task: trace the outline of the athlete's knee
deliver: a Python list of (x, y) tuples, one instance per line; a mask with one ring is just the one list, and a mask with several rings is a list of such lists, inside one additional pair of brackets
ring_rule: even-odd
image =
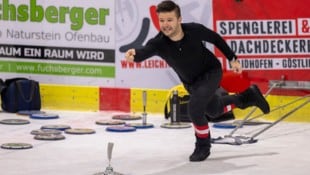
[(200, 126), (208, 124), (208, 120), (207, 120), (206, 116), (202, 115), (203, 116), (198, 116), (194, 115), (196, 116), (190, 116), (191, 120), (194, 125), (196, 125)]

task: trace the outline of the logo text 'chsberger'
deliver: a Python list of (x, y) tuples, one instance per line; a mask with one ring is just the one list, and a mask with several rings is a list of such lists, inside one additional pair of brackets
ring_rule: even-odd
[(30, 0), (30, 4), (19, 4), (21, 5), (10, 4), (9, 0), (2, 0), (2, 4), (0, 4), (0, 20), (7, 21), (11, 21), (28, 22), (26, 21), (35, 22), (41, 22), (44, 20), (50, 23), (66, 23), (68, 19), (70, 22), (71, 29), (77, 31), (81, 29), (85, 23), (92, 25), (106, 25), (106, 18), (109, 14), (109, 9), (105, 8), (101, 8), (97, 9), (92, 7), (90, 8), (77, 7), (51, 6), (44, 7), (37, 4), (37, 0)]

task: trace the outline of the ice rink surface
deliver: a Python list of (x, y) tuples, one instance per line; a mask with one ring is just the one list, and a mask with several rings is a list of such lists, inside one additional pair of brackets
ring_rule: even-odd
[[(110, 142), (114, 143), (111, 165), (115, 171), (128, 175), (261, 175), (265, 174), (282, 175), (308, 175), (310, 171), (310, 123), (293, 123), (281, 122), (257, 137), (258, 142), (251, 144), (243, 144), (239, 146), (217, 144), (213, 144), (210, 157), (204, 162), (189, 162), (188, 158), (194, 148), (194, 135), (193, 128), (181, 129), (163, 129), (160, 125), (170, 121), (159, 115), (147, 115), (148, 122), (154, 124), (155, 128), (147, 129), (139, 129), (134, 132), (123, 133), (107, 132), (105, 126), (96, 124), (96, 120), (109, 119), (117, 112), (91, 112), (47, 111), (45, 112), (58, 114), (61, 118), (48, 120), (28, 119), (30, 117), (0, 112), (0, 120), (16, 118), (30, 120), (31, 124), (21, 125), (8, 125), (0, 124), (1, 139), (0, 144), (11, 142), (25, 142), (33, 145), (33, 149), (16, 150), (0, 149), (0, 169), (2, 175), (91, 175), (99, 172), (103, 172), (108, 165), (107, 150), (107, 144)], [(29, 132), (48, 124), (64, 124), (69, 125), (73, 128), (88, 128), (95, 129), (96, 133), (88, 135), (76, 135), (64, 134), (67, 139), (56, 141), (49, 141), (35, 140)], [(258, 126), (245, 126), (237, 131), (236, 135), (250, 135), (262, 128), (263, 124)], [(212, 137), (224, 136), (230, 133), (231, 129), (221, 129), (212, 127), (210, 122)], [(134, 121), (125, 121), (129, 123), (140, 123), (141, 119)]]

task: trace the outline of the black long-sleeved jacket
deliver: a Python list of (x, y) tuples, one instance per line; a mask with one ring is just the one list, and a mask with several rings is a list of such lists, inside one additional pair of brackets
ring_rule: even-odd
[(234, 53), (230, 48), (225, 41), (220, 35), (213, 31), (200, 24), (194, 23), (182, 23), (182, 27), (184, 34), (184, 36), (181, 40), (176, 42), (171, 40), (167, 37), (161, 32), (160, 32), (153, 38), (148, 41), (145, 46), (139, 49), (136, 49), (136, 54), (134, 60), (136, 62), (140, 62), (152, 56), (157, 55), (166, 61), (176, 72), (183, 83), (189, 84), (193, 83), (196, 79), (207, 71), (221, 68), (221, 64), (214, 54), (206, 48), (204, 43), (207, 42), (214, 44), (227, 58), (229, 60), (235, 59), (237, 57)]

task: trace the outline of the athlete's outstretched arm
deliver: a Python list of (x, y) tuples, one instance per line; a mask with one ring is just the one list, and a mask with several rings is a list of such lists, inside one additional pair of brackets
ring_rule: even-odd
[(141, 48), (133, 48), (126, 51), (125, 55), (125, 59), (130, 62), (140, 62), (145, 60), (155, 55), (156, 55), (158, 48), (153, 40), (152, 39), (148, 41), (146, 45)]

